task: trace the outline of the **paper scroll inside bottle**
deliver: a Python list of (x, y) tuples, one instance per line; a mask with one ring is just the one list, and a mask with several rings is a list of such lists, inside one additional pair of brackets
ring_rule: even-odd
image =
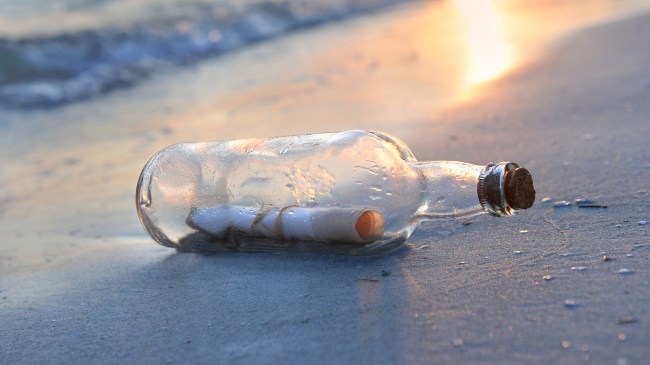
[(382, 214), (374, 210), (349, 208), (303, 208), (291, 206), (280, 208), (272, 207), (256, 210), (250, 207), (225, 205), (209, 208), (198, 208), (191, 210), (186, 223), (191, 227), (219, 238), (226, 239), (229, 234), (238, 233), (255, 237), (263, 237), (273, 239), (330, 242), (365, 243), (374, 241), (382, 238), (384, 231), (384, 218)]

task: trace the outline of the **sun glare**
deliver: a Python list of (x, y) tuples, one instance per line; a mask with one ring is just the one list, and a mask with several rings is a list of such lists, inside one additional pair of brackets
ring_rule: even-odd
[(480, 83), (494, 79), (504, 72), (512, 63), (512, 56), (510, 47), (504, 38), (500, 28), (495, 7), (492, 0), (456, 0), (456, 5), (466, 26), (467, 50), (467, 82), (472, 83)]

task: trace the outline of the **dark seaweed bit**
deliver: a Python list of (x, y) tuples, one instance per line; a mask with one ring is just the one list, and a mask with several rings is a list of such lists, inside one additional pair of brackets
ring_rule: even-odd
[(624, 316), (618, 318), (617, 321), (618, 324), (629, 324), (638, 322), (638, 318), (631, 316)]

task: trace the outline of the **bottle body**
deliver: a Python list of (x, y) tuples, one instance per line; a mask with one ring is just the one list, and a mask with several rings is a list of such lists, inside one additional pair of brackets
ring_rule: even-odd
[(136, 203), (141, 222), (150, 235), (162, 245), (187, 250), (230, 251), (301, 251), (352, 254), (370, 254), (389, 250), (398, 246), (410, 236), (421, 220), (476, 214), (483, 211), (476, 194), (476, 183), (484, 169), (480, 166), (450, 162), (419, 163), (404, 143), (387, 134), (363, 131), (216, 142), (192, 143), (173, 145), (157, 153), (144, 167), (137, 186)]

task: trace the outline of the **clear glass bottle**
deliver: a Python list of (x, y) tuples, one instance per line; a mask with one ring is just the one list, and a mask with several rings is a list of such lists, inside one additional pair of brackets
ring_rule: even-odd
[(346, 132), (231, 141), (177, 144), (164, 149), (152, 157), (144, 167), (137, 186), (136, 199), (137, 211), (144, 229), (160, 244), (184, 250), (281, 252), (288, 251), (321, 252), (364, 255), (390, 250), (402, 244), (424, 220), (457, 218), (486, 213), (496, 216), (509, 216), (516, 210), (532, 207), (535, 196), (531, 175), (514, 163), (490, 164), (483, 166), (447, 161), (419, 162), (403, 141), (384, 133), (363, 131)]

